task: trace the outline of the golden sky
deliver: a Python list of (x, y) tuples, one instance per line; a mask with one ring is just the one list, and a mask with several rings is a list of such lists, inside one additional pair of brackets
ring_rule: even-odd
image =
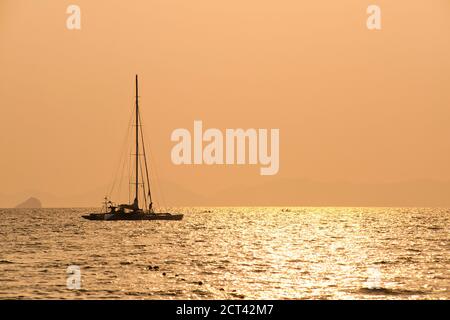
[[(128, 0), (71, 0), (0, 0), (0, 180), (0, 194), (13, 194), (31, 190), (39, 190), (63, 197), (106, 188), (114, 172), (133, 102), (134, 73), (140, 75), (142, 116), (160, 181), (174, 183), (187, 190), (201, 194), (237, 185), (263, 185), (288, 178), (327, 182), (339, 181), (374, 184), (422, 179), (450, 181), (450, 4), (448, 0), (344, 1), (252, 0)], [(202, 120), (205, 128), (280, 128), (280, 171), (275, 177), (259, 176), (259, 166), (174, 166), (170, 158), (170, 133), (177, 128), (192, 128), (193, 120)], [(382, 31), (369, 31), (366, 27), (366, 9), (369, 4), (379, 4), (382, 10)], [(70, 3), (81, 6), (82, 29), (77, 31), (66, 30), (66, 8)], [(261, 198), (266, 196), (262, 187)]]

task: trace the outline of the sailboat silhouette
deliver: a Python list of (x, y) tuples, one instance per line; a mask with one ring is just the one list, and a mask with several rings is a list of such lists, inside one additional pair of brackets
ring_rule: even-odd
[[(81, 217), (90, 220), (102, 220), (106, 221), (125, 220), (180, 220), (183, 218), (183, 214), (175, 214), (167, 212), (155, 212), (152, 201), (146, 155), (145, 151), (144, 140), (140, 123), (138, 81), (138, 76), (136, 75), (135, 83), (136, 85), (135, 108), (135, 152), (134, 156), (135, 164), (134, 199), (132, 203), (115, 205), (105, 197), (105, 206), (106, 212), (100, 213), (90, 213)], [(139, 201), (139, 185), (143, 185), (144, 195), (143, 200), (146, 205), (145, 208), (141, 208)], [(139, 156), (144, 155), (144, 164), (143, 168), (139, 168)], [(145, 170), (146, 179), (141, 182), (139, 180), (139, 174), (144, 172)], [(141, 138), (143, 153), (140, 155), (139, 149), (139, 138)]]

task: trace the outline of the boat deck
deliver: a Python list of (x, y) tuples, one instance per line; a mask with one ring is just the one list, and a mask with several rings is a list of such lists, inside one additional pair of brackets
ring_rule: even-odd
[(126, 220), (182, 220), (183, 214), (159, 213), (145, 213), (139, 212), (141, 213), (92, 213), (81, 216), (84, 218), (90, 220), (115, 221)]

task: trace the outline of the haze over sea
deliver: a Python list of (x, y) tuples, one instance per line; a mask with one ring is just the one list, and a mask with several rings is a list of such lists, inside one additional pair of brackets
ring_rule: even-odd
[[(85, 209), (0, 209), (0, 231), (2, 245), (0, 249), (0, 298), (67, 299), (286, 299), (450, 299), (450, 209), (402, 208), (246, 208), (178, 208), (173, 210), (185, 214), (183, 221), (122, 221), (108, 222), (83, 220), (81, 215), (91, 210)], [(68, 265), (80, 265), (82, 282), (80, 290), (71, 290), (66, 287)]]

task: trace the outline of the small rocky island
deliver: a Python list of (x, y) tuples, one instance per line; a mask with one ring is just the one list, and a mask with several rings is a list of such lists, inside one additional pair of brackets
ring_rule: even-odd
[(42, 208), (42, 205), (40, 200), (36, 198), (32, 197), (30, 197), (30, 198), (23, 202), (17, 205), (15, 208)]

